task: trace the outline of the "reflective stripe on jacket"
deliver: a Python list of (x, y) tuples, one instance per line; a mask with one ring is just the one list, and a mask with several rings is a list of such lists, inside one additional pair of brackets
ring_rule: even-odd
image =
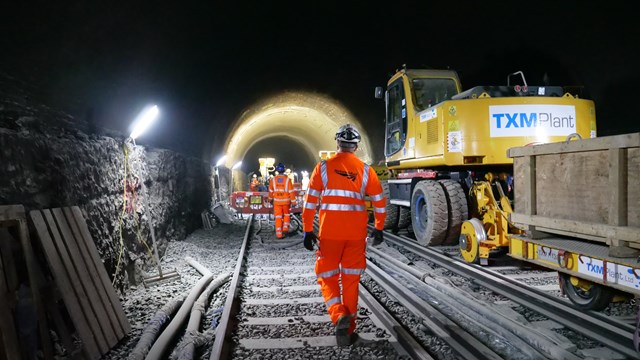
[(273, 201), (273, 205), (279, 205), (296, 204), (296, 192), (290, 179), (285, 175), (277, 175), (272, 178), (269, 183), (269, 191), (268, 198)]
[(374, 208), (375, 224), (376, 229), (382, 229), (386, 215), (385, 200), (379, 180), (375, 172), (371, 167), (359, 160), (355, 154), (347, 152), (340, 152), (333, 157), (317, 164), (312, 173), (306, 195), (302, 214), (304, 231), (312, 231), (316, 209), (319, 205), (320, 230), (318, 236), (323, 239), (365, 240), (367, 232), (368, 215), (365, 202), (365, 196), (368, 195)]

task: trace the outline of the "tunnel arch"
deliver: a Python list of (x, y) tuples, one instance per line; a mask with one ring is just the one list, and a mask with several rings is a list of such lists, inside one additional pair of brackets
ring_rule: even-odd
[(300, 143), (310, 157), (318, 159), (318, 152), (322, 150), (336, 150), (334, 135), (338, 127), (347, 123), (352, 123), (361, 131), (362, 140), (356, 153), (360, 159), (367, 163), (372, 163), (371, 146), (368, 135), (360, 122), (342, 104), (326, 95), (317, 93), (302, 91), (287, 91), (262, 100), (250, 107), (235, 121), (226, 137), (224, 151), (227, 157), (225, 163), (228, 168), (238, 161), (247, 161), (253, 161), (257, 163), (257, 159), (243, 159), (248, 151), (259, 142), (270, 138), (279, 137)]

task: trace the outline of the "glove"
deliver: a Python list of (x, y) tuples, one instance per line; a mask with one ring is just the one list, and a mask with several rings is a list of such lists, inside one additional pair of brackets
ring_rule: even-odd
[(375, 229), (371, 232), (370, 236), (373, 240), (372, 241), (372, 246), (376, 247), (383, 243), (383, 231), (381, 230)]
[(310, 251), (315, 251), (314, 247), (317, 243), (317, 238), (315, 234), (311, 231), (312, 232), (305, 232), (304, 234), (303, 243), (305, 248)]

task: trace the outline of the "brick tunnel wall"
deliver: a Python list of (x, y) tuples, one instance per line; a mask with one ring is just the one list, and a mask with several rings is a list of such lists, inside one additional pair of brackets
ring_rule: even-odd
[[(0, 205), (23, 204), (27, 210), (72, 206), (77, 205), (83, 210), (91, 233), (109, 274), (114, 274), (117, 266), (118, 287), (122, 289), (140, 282), (140, 270), (149, 265), (149, 272), (154, 272), (151, 255), (142, 241), (146, 241), (151, 249), (151, 238), (146, 220), (142, 187), (135, 184), (136, 178), (145, 180), (147, 197), (160, 254), (164, 254), (168, 241), (182, 241), (189, 233), (202, 226), (200, 213), (211, 206), (212, 176), (211, 168), (206, 162), (169, 150), (129, 146), (125, 157), (124, 135), (92, 133), (90, 126), (58, 110), (52, 109), (33, 99), (19, 82), (0, 73)], [(128, 203), (125, 203), (125, 164), (127, 164), (127, 193)]]

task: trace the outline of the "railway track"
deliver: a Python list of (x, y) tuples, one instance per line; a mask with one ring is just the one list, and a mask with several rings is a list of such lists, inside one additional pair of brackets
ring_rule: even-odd
[[(293, 234), (282, 240), (275, 239), (273, 224), (264, 220), (246, 219), (244, 225), (236, 224), (235, 239), (211, 242), (204, 238), (197, 244), (188, 245), (193, 251), (178, 253), (182, 256), (196, 253), (204, 266), (190, 265), (188, 273), (199, 273), (197, 279), (182, 272), (192, 285), (201, 282), (201, 278), (228, 275), (230, 280), (221, 285), (207, 306), (206, 318), (201, 320), (202, 336), (208, 340), (196, 342), (195, 356), (183, 357), (184, 349), (167, 340), (165, 350), (152, 352), (160, 356), (146, 358), (165, 358), (171, 349), (172, 358), (225, 359), (267, 358), (286, 359), (355, 358), (388, 359), (625, 359), (634, 357), (625, 342), (632, 330), (631, 324), (614, 321), (601, 314), (580, 314), (554, 292), (521, 286), (537, 277), (543, 283), (551, 280), (550, 275), (531, 268), (531, 279), (523, 274), (523, 269), (510, 264), (492, 268), (485, 268), (458, 261), (453, 248), (425, 248), (407, 237), (386, 234), (384, 246), (367, 249), (367, 270), (362, 279), (358, 328), (361, 340), (351, 347), (336, 347), (334, 329), (329, 321), (314, 273), (314, 255), (302, 247), (302, 236)], [(584, 333), (587, 344), (578, 344), (570, 334)], [(224, 261), (220, 261), (214, 256), (224, 252)], [(110, 358), (123, 358), (114, 353)]]
[[(548, 285), (553, 278), (548, 272), (536, 269), (516, 270), (515, 266), (505, 266), (494, 269), (468, 264), (458, 259), (453, 253), (452, 249), (437, 250), (433, 248), (425, 248), (409, 238), (388, 233), (385, 237), (385, 241), (405, 253), (410, 253), (410, 260), (404, 262), (376, 251), (380, 261), (390, 267), (396, 267), (395, 272), (404, 272), (405, 276), (427, 283), (430, 295), (438, 292), (446, 294), (444, 300), (440, 298), (441, 303), (447, 302), (450, 307), (461, 309), (474, 308), (466, 316), (475, 316), (491, 317), (495, 328), (504, 329), (515, 322), (525, 326), (528, 330), (516, 327), (513, 331), (547, 358), (604, 358), (613, 359), (636, 358), (638, 355), (633, 348), (632, 341), (634, 327), (627, 322), (595, 312), (584, 312), (575, 308), (565, 299), (558, 297), (557, 290)], [(593, 341), (593, 348), (578, 350), (576, 345), (562, 335), (568, 332), (574, 332), (585, 336)], [(453, 290), (461, 287), (449, 279), (456, 276), (469, 279), (471, 292), (477, 295), (470, 301), (465, 295)], [(529, 316), (524, 316), (512, 309), (517, 308), (527, 308)], [(407, 266), (406, 262), (413, 263), (425, 263), (421, 271), (414, 266)], [(491, 311), (475, 306), (481, 303), (492, 304)], [(503, 332), (502, 337), (509, 336)], [(439, 275), (445, 275), (445, 280)], [(496, 313), (502, 317), (496, 318)]]
[(264, 231), (263, 221), (256, 221), (257, 229), (253, 232), (248, 228), (231, 283), (221, 320), (216, 331), (216, 337), (209, 359), (232, 359), (265, 358), (274, 359), (359, 358), (432, 359), (387, 311), (362, 287), (357, 332), (361, 338), (354, 345), (341, 348), (336, 345), (335, 330), (329, 319), (314, 273), (315, 256), (302, 247), (300, 234), (280, 240), (275, 239), (273, 228)]

